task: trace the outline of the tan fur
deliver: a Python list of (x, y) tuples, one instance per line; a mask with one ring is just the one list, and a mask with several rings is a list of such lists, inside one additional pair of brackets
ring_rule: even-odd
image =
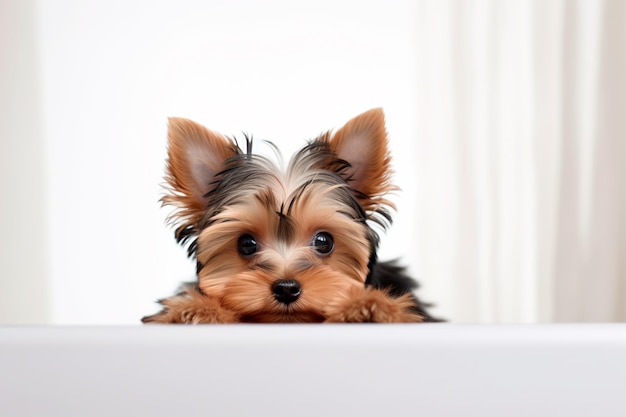
[[(238, 312), (228, 309), (216, 298), (206, 296), (191, 288), (186, 289), (184, 293), (161, 301), (165, 308), (161, 312), (143, 319), (144, 323), (165, 324), (209, 324), (247, 322), (258, 322), (271, 323), (275, 322), (298, 323), (313, 323), (317, 322), (336, 323), (413, 323), (422, 322), (423, 318), (419, 315), (410, 311), (412, 303), (408, 294), (397, 298), (392, 298), (385, 291), (368, 288), (351, 287), (348, 291), (334, 291), (333, 287), (324, 293), (327, 297), (314, 304), (310, 310), (304, 309), (296, 314), (286, 315), (267, 311), (250, 316), (245, 316), (245, 310), (240, 308), (246, 304), (241, 304), (235, 299), (234, 308), (239, 308)], [(316, 309), (320, 304), (327, 304), (323, 312)]]
[[(337, 212), (340, 208), (332, 201), (323, 201), (323, 191), (312, 188), (309, 199), (303, 199), (304, 205), (295, 205), (293, 216), (297, 230), (292, 246), (277, 241), (273, 234), (279, 217), (271, 210), (261, 217), (264, 221), (259, 222), (257, 213), (266, 211), (258, 202), (251, 200), (226, 210), (218, 218), (235, 218), (239, 221), (221, 223), (204, 230), (200, 237), (198, 259), (208, 265), (199, 273), (199, 285), (203, 292), (220, 300), (227, 306), (239, 312), (249, 320), (266, 322), (283, 321), (308, 321), (308, 317), (323, 317), (323, 306), (338, 298), (354, 287), (363, 287), (367, 273), (368, 245), (361, 225), (356, 224)], [(286, 306), (276, 302), (267, 290), (275, 280), (297, 278), (303, 286), (303, 293), (296, 306)], [(330, 256), (321, 258), (313, 252), (309, 246), (311, 235), (321, 229), (330, 232), (335, 237), (336, 247)], [(236, 251), (236, 238), (244, 233), (250, 233), (259, 237), (259, 244), (265, 249), (252, 260), (243, 259)], [(259, 265), (272, 268), (272, 273), (265, 272)]]
[(398, 189), (389, 182), (392, 172), (390, 165), (391, 159), (388, 149), (387, 130), (386, 132), (384, 114), (381, 108), (374, 108), (352, 119), (336, 132), (329, 141), (329, 136), (325, 135), (335, 153), (342, 159), (349, 161), (352, 166), (347, 172), (347, 176), (352, 178), (352, 186), (366, 197), (360, 198), (362, 206), (367, 210), (372, 210), (381, 205), (393, 206), (392, 202), (382, 197), (389, 192)]
[(164, 307), (162, 311), (154, 315), (145, 317), (142, 321), (145, 323), (164, 324), (198, 324), (205, 323), (209, 324), (226, 323), (235, 323), (240, 321), (240, 317), (236, 312), (226, 309), (222, 305), (217, 299), (203, 295), (196, 289), (192, 287), (186, 287), (183, 292), (175, 296), (170, 297), (160, 301)]
[(329, 307), (326, 313), (326, 322), (331, 323), (403, 323), (422, 322), (423, 318), (409, 309), (413, 303), (408, 293), (398, 298), (392, 298), (385, 291), (369, 288), (361, 288), (350, 292), (350, 296), (340, 304)]
[(178, 209), (170, 219), (177, 221), (185, 220), (187, 224), (195, 224), (202, 219), (206, 211), (207, 199), (204, 195), (211, 189), (201, 178), (212, 178), (224, 168), (224, 161), (237, 154), (236, 147), (232, 141), (221, 135), (211, 131), (203, 126), (188, 119), (180, 118), (170, 118), (168, 133), (169, 144), (166, 177), (168, 193), (161, 200), (164, 205), (172, 205)]
[[(262, 158), (250, 163), (232, 141), (187, 119), (170, 118), (167, 177), (169, 192), (162, 201), (177, 208), (171, 219), (184, 232), (196, 239), (197, 247), (194, 253), (200, 265), (197, 284), (187, 285), (180, 294), (161, 300), (162, 312), (144, 318), (144, 323), (156, 323), (313, 322), (418, 322), (423, 319), (411, 310), (413, 303), (409, 295), (393, 298), (385, 291), (365, 287), (372, 246), (372, 232), (365, 223), (380, 206), (391, 206), (384, 196), (394, 188), (390, 183), (391, 170), (383, 112), (378, 108), (355, 117), (333, 135), (329, 133), (318, 138), (331, 152), (327, 159), (303, 158), (283, 172)], [(278, 302), (271, 289), (276, 280), (293, 280), (300, 282), (301, 293), (296, 301), (288, 304)], [(216, 189), (225, 168), (234, 169), (253, 165), (227, 193)], [(328, 233), (335, 240), (332, 253), (319, 253), (311, 243), (318, 232)], [(258, 251), (249, 257), (238, 252), (238, 238), (251, 235), (258, 242)], [(323, 175), (337, 159), (346, 161), (351, 165), (339, 174)]]

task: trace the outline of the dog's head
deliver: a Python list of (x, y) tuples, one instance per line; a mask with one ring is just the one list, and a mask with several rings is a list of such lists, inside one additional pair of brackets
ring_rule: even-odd
[(162, 200), (164, 204), (177, 207), (169, 219), (176, 227), (177, 241), (189, 245), (189, 255), (196, 258), (199, 287), (203, 293), (219, 299), (224, 306), (240, 314), (243, 321), (266, 322), (301, 322), (322, 321), (326, 310), (341, 302), (354, 287), (364, 287), (378, 242), (378, 236), (371, 226), (373, 222), (385, 227), (390, 218), (388, 208), (392, 206), (385, 196), (394, 188), (390, 182), (391, 171), (384, 117), (382, 109), (373, 109), (354, 118), (334, 133), (328, 132), (314, 139), (294, 156), (284, 171), (268, 158), (251, 153), (252, 142), (248, 139), (245, 153), (233, 140), (186, 119), (172, 118), (169, 122), (169, 142), (167, 172), (167, 193)]

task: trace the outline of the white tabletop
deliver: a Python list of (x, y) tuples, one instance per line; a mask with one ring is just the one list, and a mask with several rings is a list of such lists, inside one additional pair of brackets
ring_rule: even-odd
[(566, 325), (459, 325), (449, 324), (365, 325), (248, 325), (84, 327), (0, 327), (0, 415), (5, 416), (293, 416), (525, 416), (626, 416), (626, 324)]

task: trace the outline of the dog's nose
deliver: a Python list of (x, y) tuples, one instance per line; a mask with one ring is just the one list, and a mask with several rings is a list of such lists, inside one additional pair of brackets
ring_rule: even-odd
[(288, 305), (298, 299), (301, 293), (301, 285), (297, 280), (293, 279), (286, 280), (276, 280), (272, 286), (272, 291), (277, 301)]

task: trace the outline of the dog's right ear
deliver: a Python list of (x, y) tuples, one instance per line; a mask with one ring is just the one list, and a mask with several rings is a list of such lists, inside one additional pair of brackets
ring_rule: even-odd
[(224, 170), (226, 161), (240, 153), (239, 149), (233, 141), (220, 134), (213, 132), (201, 125), (190, 120), (182, 118), (169, 118), (168, 133), (169, 144), (167, 166), (166, 171), (167, 193), (161, 200), (164, 205), (173, 205), (179, 209), (169, 219), (181, 224), (180, 229), (196, 226), (205, 214), (209, 200), (208, 195), (214, 188), (220, 172)]

